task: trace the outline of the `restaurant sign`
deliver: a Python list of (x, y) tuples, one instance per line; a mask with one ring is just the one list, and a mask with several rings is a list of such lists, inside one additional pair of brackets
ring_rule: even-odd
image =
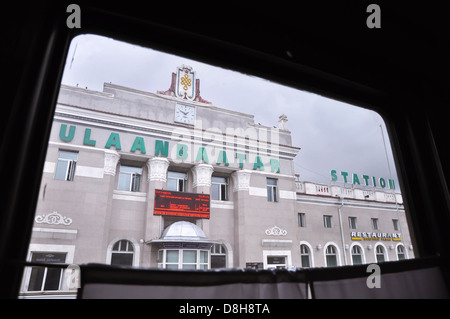
[(370, 232), (351, 232), (351, 240), (356, 241), (368, 240), (375, 241), (401, 241), (401, 233), (390, 233)]

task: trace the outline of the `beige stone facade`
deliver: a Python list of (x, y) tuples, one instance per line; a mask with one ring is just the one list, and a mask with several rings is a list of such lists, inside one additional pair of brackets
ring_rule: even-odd
[[(292, 145), (286, 116), (281, 116), (278, 128), (256, 125), (251, 115), (219, 108), (202, 99), (190, 100), (165, 92), (151, 93), (105, 83), (103, 93), (62, 85), (50, 136), (29, 252), (28, 261), (40, 261), (59, 262), (68, 264), (99, 263), (186, 269), (208, 269), (218, 267), (319, 267), (365, 263), (414, 257), (401, 194), (303, 182), (295, 174), (293, 160), (301, 148)], [(154, 215), (155, 190), (167, 190), (210, 195), (210, 218)], [(46, 277), (29, 268), (24, 275), (23, 292), (52, 290), (45, 287)], [(193, 112), (194, 123), (183, 123), (189, 112)], [(56, 290), (68, 290), (61, 279)]]

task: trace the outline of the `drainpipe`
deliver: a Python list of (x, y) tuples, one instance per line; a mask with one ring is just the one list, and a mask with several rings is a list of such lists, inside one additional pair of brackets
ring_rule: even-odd
[(341, 201), (341, 203), (339, 207), (338, 208), (339, 222), (341, 237), (343, 251), (344, 259), (344, 264), (347, 265), (348, 265), (347, 261), (347, 257), (346, 253), (344, 236), (342, 220), (342, 214), (341, 210), (344, 205), (344, 198), (342, 197), (340, 197)]

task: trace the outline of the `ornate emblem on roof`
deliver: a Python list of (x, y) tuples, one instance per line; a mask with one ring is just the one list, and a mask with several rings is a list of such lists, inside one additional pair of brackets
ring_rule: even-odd
[(190, 66), (182, 65), (178, 67), (176, 73), (172, 73), (172, 79), (170, 88), (166, 91), (157, 91), (158, 94), (161, 94), (180, 98), (181, 99), (194, 101), (209, 104), (211, 104), (211, 102), (204, 100), (200, 95), (200, 79), (196, 79), (196, 74)]
[(192, 67), (183, 65), (177, 68), (177, 77), (176, 88), (175, 93), (177, 97), (190, 100), (194, 100), (195, 86), (195, 73), (192, 69)]

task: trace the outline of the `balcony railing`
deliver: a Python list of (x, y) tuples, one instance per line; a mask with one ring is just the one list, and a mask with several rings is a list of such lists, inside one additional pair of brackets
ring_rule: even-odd
[(396, 193), (380, 190), (369, 190), (365, 189), (351, 188), (343, 187), (335, 185), (326, 185), (309, 182), (303, 182), (296, 180), (296, 192), (299, 194), (318, 195), (334, 197), (340, 197), (344, 198), (353, 199), (382, 202), (403, 204), (402, 194)]

